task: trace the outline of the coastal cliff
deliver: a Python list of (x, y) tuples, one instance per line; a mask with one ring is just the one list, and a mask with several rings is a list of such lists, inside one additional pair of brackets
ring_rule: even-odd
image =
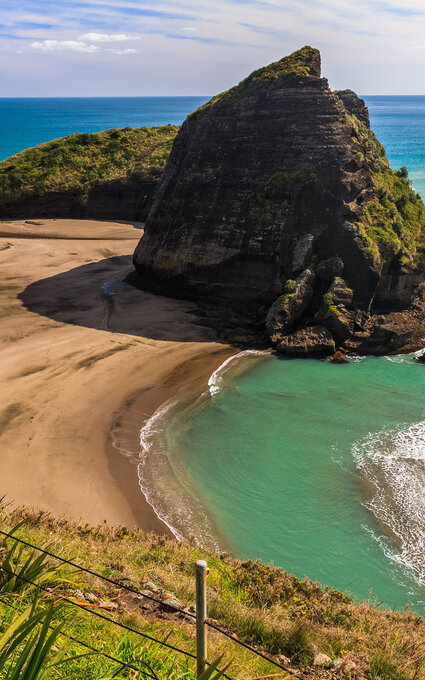
[(143, 221), (151, 205), (158, 182), (167, 161), (178, 126), (167, 125), (155, 128), (132, 128), (114, 129), (92, 134), (82, 133), (45, 143), (19, 153), (12, 157), (0, 162), (0, 219), (55, 218)]
[(225, 338), (239, 342), (273, 343), (282, 353), (306, 355), (332, 353), (337, 346), (378, 354), (414, 346), (423, 307), (425, 209), (420, 196), (413, 192), (405, 169), (391, 170), (384, 149), (370, 129), (368, 111), (363, 101), (351, 90), (332, 92), (326, 79), (321, 77), (320, 52), (309, 46), (253, 73), (237, 86), (217, 96), (188, 117), (179, 132), (147, 218), (145, 232), (134, 254), (136, 273), (132, 279), (139, 286), (200, 303), (205, 323), (214, 325)]

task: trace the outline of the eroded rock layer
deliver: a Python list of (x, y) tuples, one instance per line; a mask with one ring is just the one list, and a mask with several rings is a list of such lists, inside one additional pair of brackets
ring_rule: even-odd
[[(219, 95), (189, 116), (179, 131), (134, 257), (138, 284), (167, 294), (198, 300), (228, 338), (245, 332), (248, 338), (268, 336), (282, 351), (294, 352), (298, 346), (301, 354), (316, 353), (315, 338), (325, 352), (342, 343), (367, 350), (367, 338), (375, 332), (373, 313), (399, 312), (409, 305), (416, 286), (425, 278), (422, 262), (425, 211), (421, 199), (412, 190), (405, 170), (391, 171), (383, 148), (370, 129), (367, 107), (351, 90), (331, 92), (327, 80), (321, 77), (320, 52), (308, 47), (257, 71), (229, 91)], [(302, 328), (318, 329), (294, 336)]]

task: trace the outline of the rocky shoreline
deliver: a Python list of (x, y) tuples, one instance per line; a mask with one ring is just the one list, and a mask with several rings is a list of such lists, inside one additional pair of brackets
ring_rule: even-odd
[(212, 326), (225, 340), (243, 345), (272, 346), (291, 356), (320, 356), (332, 354), (338, 349), (374, 354), (411, 351), (422, 346), (424, 301), (425, 208), (420, 197), (412, 191), (405, 167), (398, 171), (391, 170), (384, 149), (370, 129), (368, 111), (363, 101), (351, 90), (332, 92), (322, 76), (319, 51), (308, 47), (255, 72), (234, 88), (217, 96), (188, 117), (178, 133), (145, 226), (145, 232), (134, 254), (135, 271), (130, 281), (145, 289), (198, 302), (201, 323)]

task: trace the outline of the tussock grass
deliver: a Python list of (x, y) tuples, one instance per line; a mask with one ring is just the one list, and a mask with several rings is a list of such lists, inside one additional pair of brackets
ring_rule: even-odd
[[(168, 538), (122, 528), (84, 526), (40, 512), (20, 509), (11, 512), (4, 510), (1, 519), (2, 528), (12, 527), (18, 520), (25, 520), (17, 534), (38, 545), (49, 545), (51, 551), (74, 560), (100, 573), (140, 589), (147, 579), (173, 593), (188, 605), (195, 600), (194, 562), (201, 558), (207, 560), (210, 570), (208, 581), (209, 616), (243, 640), (272, 655), (290, 657), (292, 668), (298, 668), (302, 677), (314, 678), (323, 677), (379, 678), (383, 680), (420, 680), (425, 677), (425, 620), (410, 611), (395, 612), (377, 606), (372, 602), (356, 603), (350, 596), (307, 579), (301, 580), (279, 568), (257, 562), (242, 562), (226, 554), (218, 555)], [(210, 633), (209, 644), (212, 659), (224, 653), (226, 660), (234, 659), (229, 673), (234, 677), (250, 678), (277, 671), (217, 633)], [(139, 614), (124, 615), (142, 629), (157, 635), (170, 634), (170, 640), (194, 652), (194, 626), (178, 617), (147, 619)], [(331, 659), (350, 659), (357, 666), (348, 673), (313, 669), (310, 665), (318, 652), (327, 654)], [(95, 623), (78, 616), (79, 631), (113, 648), (116, 640), (114, 633)], [(72, 576), (77, 588), (105, 597), (114, 598), (113, 589), (87, 574), (77, 573)], [(166, 677), (192, 677), (172, 674)]]

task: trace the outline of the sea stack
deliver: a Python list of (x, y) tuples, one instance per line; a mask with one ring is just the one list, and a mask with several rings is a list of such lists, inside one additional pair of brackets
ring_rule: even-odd
[(134, 254), (136, 284), (165, 294), (196, 300), (225, 338), (273, 343), (282, 352), (300, 356), (333, 353), (336, 346), (379, 354), (410, 346), (417, 326), (412, 320), (422, 303), (425, 210), (421, 198), (412, 191), (405, 169), (391, 170), (383, 148), (370, 129), (368, 111), (363, 101), (351, 90), (332, 92), (326, 79), (321, 77), (320, 52), (306, 46), (290, 56), (258, 70), (230, 90), (218, 95), (188, 117), (178, 133), (146, 223), (145, 232)]

